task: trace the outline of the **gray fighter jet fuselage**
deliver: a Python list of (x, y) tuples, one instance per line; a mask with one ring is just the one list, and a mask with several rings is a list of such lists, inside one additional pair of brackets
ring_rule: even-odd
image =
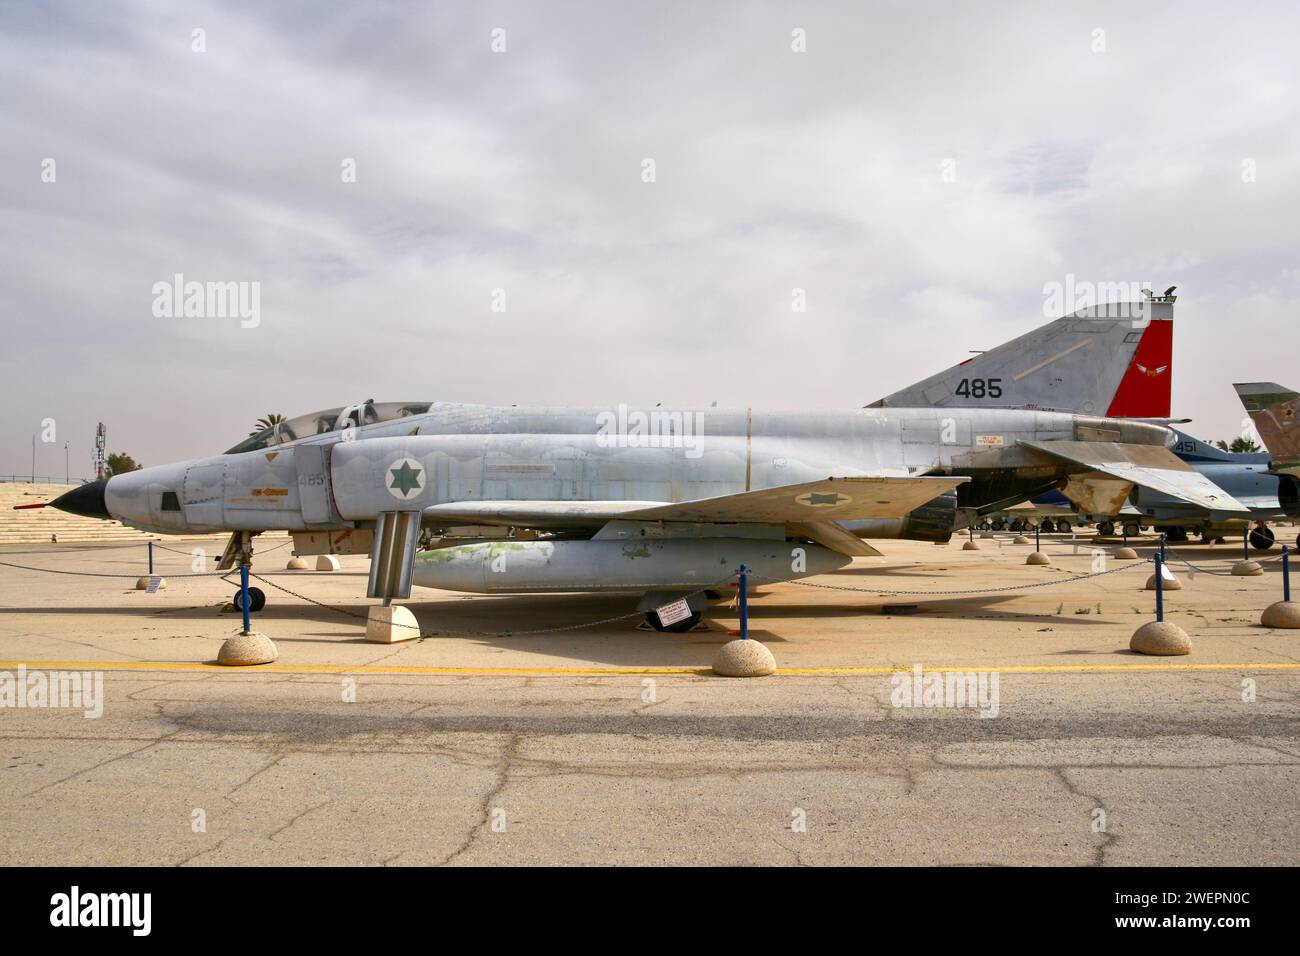
[[(747, 410), (632, 410), (604, 409), (537, 409), (435, 403), (428, 413), (371, 426), (313, 436), (261, 450), (152, 467), (112, 477), (102, 489), (106, 514), (142, 529), (168, 533), (346, 528), (386, 510), (421, 510), (455, 503), (508, 502), (684, 502), (841, 476), (970, 476), (959, 494), (971, 507), (1041, 488), (1073, 469), (1019, 444), (1023, 441), (1088, 441), (1097, 439), (1168, 448), (1175, 436), (1162, 426), (1048, 412), (964, 409), (866, 409), (847, 412), (762, 412)], [(391, 463), (409, 460), (422, 474), (389, 476)]]

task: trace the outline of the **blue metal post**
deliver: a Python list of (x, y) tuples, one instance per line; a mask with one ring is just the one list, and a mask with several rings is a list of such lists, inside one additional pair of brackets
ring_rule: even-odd
[(1161, 531), (1160, 538), (1160, 558), (1162, 562), (1166, 560), (1166, 533)]
[(1123, 540), (1126, 547), (1128, 544), (1127, 523), (1125, 522), (1122, 526), (1122, 532)]
[(1289, 574), (1289, 547), (1284, 544), (1282, 552), (1282, 567), (1283, 589), (1284, 593), (1283, 600), (1289, 602), (1291, 599), (1290, 583)]
[(1156, 604), (1156, 621), (1163, 622), (1163, 555), (1158, 553), (1155, 557)]
[(1243, 560), (1248, 561), (1250, 560), (1249, 549), (1249, 539), (1250, 527), (1248, 522), (1243, 531)]
[(148, 547), (148, 572), (150, 576), (154, 573), (153, 552), (154, 542), (150, 539), (147, 543)]
[(241, 564), (241, 585), (243, 625), (245, 635), (250, 633), (250, 613), (249, 609), (250, 603), (248, 582), (249, 578), (249, 571), (247, 563)]
[(748, 570), (746, 565), (741, 564), (739, 570), (739, 583), (740, 639), (748, 639), (748, 615), (747, 592), (747, 580)]
[(1040, 533), (1041, 531), (1041, 521), (1040, 524), (1035, 527), (1035, 551), (1041, 551)]

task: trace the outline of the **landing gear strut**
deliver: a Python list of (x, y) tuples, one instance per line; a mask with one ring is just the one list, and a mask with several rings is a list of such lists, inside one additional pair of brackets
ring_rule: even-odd
[[(245, 564), (251, 572), (253, 555), (252, 538), (256, 532), (233, 532), (218, 564), (218, 570), (230, 570)], [(261, 588), (250, 586), (248, 590), (249, 605), (248, 609), (250, 613), (260, 612), (266, 605), (266, 597)], [(231, 602), (238, 611), (243, 612), (243, 589), (237, 589)]]

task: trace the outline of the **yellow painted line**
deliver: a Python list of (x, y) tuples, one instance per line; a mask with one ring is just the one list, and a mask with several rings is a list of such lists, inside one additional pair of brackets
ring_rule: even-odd
[[(544, 667), (482, 667), (264, 664), (241, 667), (195, 662), (19, 661), (0, 661), (0, 668), (95, 670), (99, 669), (245, 672), (368, 673), (422, 675), (514, 676), (648, 676), (711, 675), (709, 667), (550, 668)], [(1271, 670), (1300, 670), (1299, 662), (1166, 663), (1042, 665), (924, 664), (923, 669), (929, 673), (949, 671), (1014, 673), (1094, 673)], [(913, 672), (913, 666), (778, 668), (778, 676), (859, 675), (877, 675)]]

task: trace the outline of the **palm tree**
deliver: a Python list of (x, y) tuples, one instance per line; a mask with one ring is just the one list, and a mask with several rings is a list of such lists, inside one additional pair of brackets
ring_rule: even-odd
[(1255, 453), (1261, 450), (1259, 445), (1252, 439), (1242, 436), (1237, 436), (1230, 444), (1222, 440), (1214, 442), (1220, 449), (1234, 453)]
[(285, 416), (277, 413), (271, 413), (257, 420), (254, 430), (250, 432), (250, 436), (255, 436), (264, 431), (286, 421)]

